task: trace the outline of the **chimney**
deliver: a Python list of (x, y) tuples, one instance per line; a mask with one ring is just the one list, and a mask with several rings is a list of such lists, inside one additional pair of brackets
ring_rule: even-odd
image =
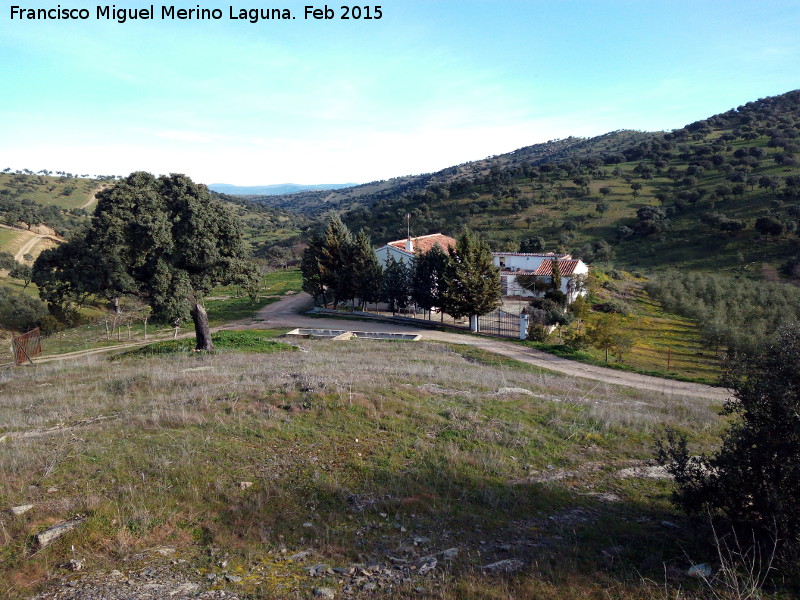
[(405, 246), (405, 250), (410, 253), (414, 253), (414, 247), (413, 242), (411, 237), (409, 236), (407, 239)]

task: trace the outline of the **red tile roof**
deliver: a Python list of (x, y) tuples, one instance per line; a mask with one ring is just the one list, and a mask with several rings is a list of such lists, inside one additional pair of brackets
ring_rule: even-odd
[[(413, 244), (414, 252), (418, 252), (425, 253), (432, 249), (435, 245), (439, 245), (445, 252), (451, 246), (455, 246), (457, 241), (453, 238), (439, 233), (420, 236), (411, 238)], [(403, 239), (390, 242), (386, 244), (402, 251), (406, 252), (405, 248), (408, 239)]]
[(565, 259), (571, 259), (571, 254), (559, 254), (551, 252), (543, 253), (533, 253), (511, 252), (492, 252), (493, 256), (530, 256), (541, 257)]
[[(558, 265), (559, 271), (561, 276), (571, 276), (580, 261), (573, 259), (571, 260), (559, 260)], [(547, 260), (542, 262), (539, 266), (533, 273), (534, 275), (541, 276), (552, 276), (552, 260)]]

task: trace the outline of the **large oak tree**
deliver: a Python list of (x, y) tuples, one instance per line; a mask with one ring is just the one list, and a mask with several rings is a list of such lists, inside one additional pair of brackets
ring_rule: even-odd
[(191, 317), (194, 323), (198, 350), (213, 350), (207, 315), (201, 299), (215, 286), (229, 283), (250, 284), (256, 278), (256, 269), (247, 259), (239, 224), (222, 204), (211, 197), (206, 187), (195, 183), (183, 175), (156, 176), (143, 172), (136, 172), (97, 194), (98, 202), (90, 227), (85, 234), (53, 250), (44, 252), (34, 265), (34, 279), (44, 300), (54, 304), (80, 300), (90, 293), (101, 294), (111, 299), (124, 295), (140, 298), (152, 306), (156, 315), (175, 324)]

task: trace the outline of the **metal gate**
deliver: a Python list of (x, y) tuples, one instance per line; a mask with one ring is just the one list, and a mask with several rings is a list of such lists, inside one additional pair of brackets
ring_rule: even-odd
[(478, 328), (479, 332), (502, 337), (518, 338), (520, 334), (520, 322), (521, 318), (519, 314), (511, 313), (499, 309), (478, 317)]
[(14, 360), (16, 365), (20, 365), (28, 361), (33, 364), (32, 359), (42, 354), (41, 337), (39, 328), (38, 327), (33, 330), (12, 339), (12, 347), (14, 355)]

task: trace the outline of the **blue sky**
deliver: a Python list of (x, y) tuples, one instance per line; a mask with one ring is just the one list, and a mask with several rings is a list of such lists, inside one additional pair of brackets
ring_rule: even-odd
[[(61, 170), (93, 174), (126, 174), (134, 170), (186, 173), (199, 182), (240, 184), (361, 182), (435, 170), (555, 138), (598, 135), (615, 129), (668, 130), (765, 96), (800, 88), (800, 1), (571, 1), (383, 0), (381, 20), (304, 20), (303, 1), (199, 2), (200, 8), (222, 8), (223, 19), (216, 21), (133, 21), (123, 24), (94, 19), (97, 3), (64, 0), (24, 2), (25, 8), (89, 8), (93, 18), (85, 21), (11, 21), (9, 8), (23, 1), (0, 1), (0, 167)], [(229, 8), (289, 8), (297, 19), (254, 23), (228, 20)], [(146, 7), (146, 2), (116, 2), (118, 8)], [(195, 8), (198, 2), (178, 2), (175, 7)], [(341, 3), (327, 3), (339, 16)]]

